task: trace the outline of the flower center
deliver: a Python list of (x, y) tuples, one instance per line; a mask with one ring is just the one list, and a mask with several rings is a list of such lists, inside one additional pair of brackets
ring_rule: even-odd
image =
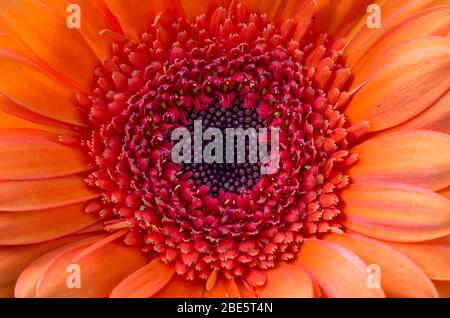
[[(236, 98), (229, 108), (225, 108), (216, 100), (209, 105), (207, 110), (198, 111), (192, 110), (187, 114), (187, 126), (190, 134), (194, 136), (194, 123), (200, 123), (203, 129), (202, 133), (210, 128), (218, 129), (221, 134), (212, 141), (220, 145), (208, 153), (215, 162), (207, 163), (203, 157), (206, 147), (192, 144), (191, 156), (188, 163), (181, 163), (182, 172), (192, 172), (191, 178), (196, 186), (207, 185), (214, 196), (218, 195), (220, 191), (234, 193), (241, 193), (247, 189), (251, 189), (260, 179), (261, 171), (261, 163), (257, 153), (257, 131), (265, 127), (264, 122), (259, 116), (255, 109), (243, 109), (241, 98)], [(202, 156), (195, 157), (196, 150), (196, 146)], [(235, 139), (244, 138), (241, 144)], [(248, 134), (240, 134), (235, 131)]]
[[(351, 74), (343, 65), (341, 54), (342, 42), (333, 43), (325, 36), (316, 36), (310, 30), (304, 38), (296, 38), (302, 26), (290, 20), (277, 27), (263, 15), (249, 13), (241, 4), (229, 9), (219, 8), (210, 15), (202, 15), (191, 21), (166, 14), (159, 14), (150, 30), (143, 34), (140, 43), (118, 42), (112, 46), (113, 57), (96, 71), (97, 85), (87, 103), (82, 100), (80, 108), (85, 109), (93, 125), (92, 137), (86, 142), (97, 168), (87, 179), (87, 183), (102, 190), (102, 199), (89, 204), (85, 211), (99, 214), (105, 221), (105, 230), (129, 229), (124, 242), (175, 266), (176, 273), (190, 279), (208, 279), (219, 272), (229, 279), (242, 278), (245, 283), (254, 287), (265, 283), (265, 270), (293, 259), (300, 248), (304, 237), (319, 236), (331, 231), (340, 231), (340, 225), (335, 218), (340, 214), (339, 193), (349, 182), (345, 170), (357, 160), (346, 148), (356, 129), (350, 129), (340, 111), (351, 96), (343, 90)], [(205, 128), (217, 128), (225, 137), (227, 128), (256, 129), (265, 128), (271, 133), (257, 139), (270, 144), (270, 150), (277, 150), (277, 160), (270, 161), (264, 174), (260, 170), (268, 163), (247, 161), (227, 162), (196, 162), (194, 149), (191, 163), (174, 161), (171, 154), (177, 145), (172, 138), (174, 132), (183, 127), (195, 135), (195, 123), (199, 119)], [(273, 131), (279, 132), (278, 145), (274, 148), (269, 141)], [(249, 159), (251, 153), (250, 144), (244, 144), (244, 159)], [(225, 150), (225, 157), (232, 149), (238, 156), (240, 151), (234, 146)]]

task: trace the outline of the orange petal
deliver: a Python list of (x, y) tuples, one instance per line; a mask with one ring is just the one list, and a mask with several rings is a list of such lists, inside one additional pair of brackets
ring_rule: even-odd
[(450, 236), (445, 237), (429, 241), (417, 243), (389, 243), (391, 246), (405, 254), (421, 267), (426, 274), (432, 279), (437, 280), (450, 280)]
[(205, 282), (202, 280), (188, 281), (183, 277), (179, 275), (174, 275), (172, 279), (157, 293), (152, 297), (157, 298), (202, 298), (205, 287)]
[(445, 133), (450, 135), (450, 93), (448, 93), (441, 98), (434, 104), (422, 113), (412, 119), (397, 127), (394, 127), (393, 130), (411, 130), (420, 129), (433, 130)]
[(344, 36), (355, 26), (358, 21), (366, 15), (366, 9), (368, 5), (374, 2), (373, 0), (345, 1), (325, 0), (317, 0), (318, 3), (316, 11), (316, 17), (315, 24), (320, 31), (334, 36), (334, 38), (340, 38)]
[(63, 238), (37, 244), (18, 246), (0, 246), (0, 286), (11, 281), (15, 281), (23, 269), (35, 259), (41, 255), (46, 253), (51, 250), (70, 242), (86, 237), (86, 235), (71, 235)]
[(270, 19), (276, 22), (281, 23), (288, 19), (293, 19), (301, 25), (301, 27), (305, 28), (309, 27), (310, 21), (313, 15), (315, 7), (315, 1), (309, 0), (242, 0), (238, 2), (241, 3), (251, 12), (255, 12), (260, 14), (264, 14)]
[(322, 298), (322, 296), (323, 294), (321, 289), (317, 281), (313, 280), (313, 288), (314, 298)]
[(85, 203), (39, 211), (8, 213), (10, 212), (0, 212), (0, 245), (17, 245), (37, 243), (50, 240), (74, 233), (91, 225), (98, 221), (98, 219), (85, 213), (84, 208)]
[(155, 16), (159, 13), (168, 10), (176, 11), (179, 5), (178, 1), (143, 0), (134, 0), (131, 2), (125, 2), (121, 0), (103, 0), (119, 22), (124, 32), (135, 41), (139, 40), (141, 35), (154, 21)]
[(15, 285), (14, 293), (16, 298), (30, 298), (35, 297), (36, 287), (39, 281), (46, 269), (53, 259), (62, 254), (71, 248), (75, 246), (84, 246), (94, 242), (104, 236), (96, 235), (98, 236), (85, 237), (72, 242), (70, 242), (58, 248), (52, 250), (44, 254), (37, 258), (28, 265), (20, 274)]
[[(268, 19), (274, 19), (277, 13), (280, 9), (281, 8), (282, 0), (243, 0), (238, 2), (241, 3), (252, 12), (263, 13), (267, 14)], [(290, 5), (294, 3), (291, 1), (289, 1)]]
[(36, 130), (40, 130), (49, 132), (62, 134), (67, 133), (71, 133), (59, 128), (32, 122), (10, 114), (2, 111), (0, 111), (0, 129), (20, 128)]
[(112, 38), (100, 36), (100, 30), (109, 29), (120, 33), (121, 31), (120, 27), (115, 19), (114, 20), (106, 7), (101, 1), (91, 0), (72, 0), (68, 1), (52, 0), (40, 0), (53, 9), (62, 17), (66, 20), (69, 15), (66, 11), (69, 4), (75, 4), (80, 7), (81, 15), (81, 28), (77, 30), (95, 53), (101, 62), (110, 57), (110, 53), (112, 42)]
[(450, 281), (435, 281), (434, 283), (438, 292), (440, 298), (450, 298)]
[(358, 66), (351, 70), (355, 76), (352, 86), (356, 87), (362, 83), (382, 66), (391, 62), (400, 56), (408, 53), (411, 48), (410, 42), (426, 36), (433, 35), (445, 36), (450, 28), (450, 6), (446, 5), (432, 8), (418, 12), (409, 18), (404, 22), (400, 24), (389, 33), (369, 51), (364, 56)]
[(82, 229), (83, 230), (77, 231), (78, 234), (91, 233), (102, 232), (105, 230), (105, 226), (104, 222), (100, 221), (96, 223), (95, 223), (92, 225)]
[(121, 281), (113, 290), (110, 296), (112, 298), (148, 298), (153, 296), (165, 286), (172, 278), (175, 273), (174, 267), (170, 265), (166, 265), (158, 258), (157, 258), (133, 273)]
[[(70, 15), (65, 12), (59, 12), (55, 9), (36, 1), (30, 0), (17, 1), (7, 1), (2, 3), (2, 15), (9, 22), (16, 33), (31, 51), (41, 60), (52, 69), (88, 92), (94, 82), (93, 70), (99, 65), (99, 61), (87, 43), (76, 29), (71, 29), (66, 26), (66, 18)], [(9, 73), (8, 77), (16, 73)]]
[(365, 56), (373, 47), (378, 42), (395, 28), (406, 21), (410, 17), (421, 10), (442, 4), (448, 4), (448, 0), (418, 0), (414, 1), (408, 0), (402, 0), (390, 1), (378, 0), (380, 1), (373, 1), (381, 7), (382, 28), (378, 29), (371, 29), (367, 27), (367, 20), (368, 14), (362, 18), (360, 22), (353, 28), (347, 36), (350, 43), (346, 50), (347, 62), (353, 67), (360, 61), (361, 57)]
[(188, 19), (193, 19), (202, 14), (209, 13), (215, 9), (219, 7), (224, 7), (226, 8), (229, 1), (227, 0), (201, 0), (195, 1), (195, 3), (190, 0), (179, 0), (181, 10)]
[(267, 283), (262, 287), (257, 288), (257, 294), (259, 298), (314, 298), (314, 288), (313, 281), (310, 275), (303, 266), (297, 263), (291, 264), (281, 262), (283, 263), (278, 264), (275, 269), (269, 270), (267, 272)]
[(8, 21), (7, 22), (0, 12), (0, 46), (1, 50), (9, 51), (15, 54), (26, 57), (26, 58), (34, 61), (35, 62), (39, 62), (38, 58), (34, 54), (24, 43), (17, 35), (12, 27)]
[(67, 124), (60, 122), (41, 116), (22, 107), (14, 103), (3, 95), (0, 94), (0, 128), (23, 128), (41, 130), (61, 134), (77, 135), (77, 134), (74, 130), (72, 125)]
[(438, 190), (443, 188), (450, 184), (450, 135), (432, 131), (422, 131), (401, 131), (383, 135), (369, 140), (353, 149), (354, 153), (358, 154), (358, 162), (349, 170), (349, 174), (355, 182), (400, 182), (419, 186), (434, 190)]
[(293, 35), (293, 39), (297, 41), (301, 40), (309, 28), (314, 15), (315, 5), (315, 1), (311, 0), (243, 0), (239, 1), (252, 12), (255, 12), (266, 15), (269, 19), (273, 20), (279, 24), (281, 24), (287, 20), (291, 19), (298, 24)]
[(19, 132), (14, 131), (10, 133), (6, 129), (5, 133), (0, 133), (0, 180), (31, 180), (65, 176), (86, 171), (89, 169), (89, 161), (85, 153), (74, 147), (64, 145), (56, 141), (57, 137), (51, 134), (45, 135), (45, 132), (34, 133), (37, 131), (24, 129)]
[(368, 276), (366, 272), (367, 267), (361, 259), (351, 251), (332, 243), (323, 240), (313, 239), (306, 239), (302, 246), (298, 256), (298, 260), (311, 274), (318, 283), (321, 289), (323, 296), (329, 298), (363, 298), (384, 297), (383, 290), (376, 288), (369, 288), (367, 284)]
[(83, 258), (99, 249), (108, 244), (114, 241), (127, 234), (130, 231), (127, 229), (123, 229), (121, 230), (116, 232), (110, 235), (108, 235), (86, 248), (74, 257), (73, 260), (74, 262), (78, 262), (79, 259)]
[(225, 278), (222, 276), (220, 276), (214, 286), (211, 290), (205, 290), (203, 297), (206, 298), (239, 298), (241, 297), (238, 286), (237, 285), (234, 280), (230, 280)]
[(444, 196), (449, 199), (450, 199), (450, 187), (447, 188), (440, 191), (439, 190), (439, 194), (443, 195)]
[[(304, 28), (304, 33), (308, 27), (309, 28), (310, 23), (314, 13), (315, 5), (315, 1), (311, 0), (284, 0), (279, 2), (278, 10), (274, 18), (276, 21), (283, 22), (288, 19), (292, 18), (298, 22), (300, 27)], [(273, 3), (267, 6), (272, 7), (278, 1), (268, 1)], [(263, 12), (264, 13), (268, 12), (266, 8)]]
[(43, 180), (29, 181), (14, 181), (0, 182), (0, 211), (27, 211), (53, 208), (87, 201), (99, 195), (89, 189), (83, 179), (77, 175), (72, 177), (67, 177)]
[(450, 77), (446, 75), (450, 72), (450, 38), (433, 36), (423, 38), (410, 42), (402, 48), (402, 54), (396, 55), (391, 63), (384, 64), (384, 57), (382, 68), (367, 79), (367, 83), (359, 90), (349, 104), (345, 112), (352, 123), (356, 123), (367, 120), (370, 124), (369, 131), (380, 131), (403, 123), (424, 111), (444, 95), (450, 86)]
[(238, 287), (239, 292), (241, 296), (241, 298), (257, 298), (256, 290), (243, 280), (238, 280), (236, 283)]
[(373, 264), (379, 266), (380, 270), (381, 285), (387, 297), (401, 298), (405, 297), (424, 298), (437, 297), (437, 292), (429, 278), (426, 275), (414, 262), (403, 254), (388, 245), (372, 239), (358, 235), (344, 234), (332, 234), (326, 236), (326, 240), (337, 244), (352, 251), (362, 259), (365, 263), (369, 265)]
[[(52, 76), (38, 65), (28, 60), (7, 54), (0, 50), (0, 68), (3, 70), (0, 73), (0, 92), (9, 98), (18, 105), (30, 111), (46, 117), (64, 122), (81, 126), (86, 126), (76, 107), (75, 92), (60, 80)], [(67, 63), (76, 65), (79, 67), (77, 63)]]
[(343, 212), (344, 217), (343, 224), (352, 230), (374, 238), (400, 242), (415, 242), (424, 241), (440, 237), (450, 233), (450, 201), (434, 192), (421, 188), (405, 184), (383, 183), (360, 183), (351, 185), (343, 191), (341, 197), (345, 205)]
[(109, 243), (80, 259), (76, 263), (80, 268), (81, 288), (68, 288), (67, 281), (70, 277), (71, 271), (67, 272), (69, 265), (72, 265), (74, 257), (80, 253), (86, 246), (76, 246), (59, 255), (51, 261), (42, 275), (36, 287), (36, 297), (40, 298), (43, 297), (49, 298), (56, 297), (68, 298), (73, 297), (79, 298), (84, 297), (90, 298), (95, 297), (107, 297), (115, 286), (123, 279), (146, 264), (147, 258), (144, 253), (138, 249), (116, 243)]
[(14, 298), (14, 282), (10, 282), (3, 285), (0, 285), (0, 299), (7, 298)]

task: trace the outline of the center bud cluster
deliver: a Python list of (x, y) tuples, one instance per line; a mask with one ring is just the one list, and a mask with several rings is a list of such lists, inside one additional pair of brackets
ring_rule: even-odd
[(207, 110), (189, 112), (187, 118), (187, 127), (175, 129), (172, 133), (172, 140), (178, 141), (172, 148), (171, 156), (173, 161), (182, 167), (182, 172), (191, 172), (196, 186), (207, 185), (210, 189), (212, 194), (217, 196), (220, 191), (235, 193), (241, 193), (246, 189), (251, 189), (257, 182), (261, 175), (272, 174), (278, 170), (278, 163), (279, 155), (275, 153), (278, 148), (278, 130), (272, 129), (270, 135), (262, 120), (254, 109), (243, 109), (241, 98), (236, 98), (228, 108), (223, 107), (216, 99)]

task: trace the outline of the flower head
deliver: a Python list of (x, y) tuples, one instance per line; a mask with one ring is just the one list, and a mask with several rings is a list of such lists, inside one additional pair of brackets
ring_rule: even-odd
[[(15, 296), (136, 297), (353, 297), (436, 297), (437, 290), (431, 279), (443, 282), (450, 280), (449, 266), (450, 202), (450, 148), (448, 104), (450, 45), (447, 35), (450, 7), (430, 1), (414, 3), (387, 2), (380, 7), (386, 15), (382, 29), (370, 29), (364, 16), (369, 1), (334, 3), (323, 1), (201, 1), (196, 8), (188, 1), (134, 1), (129, 3), (114, 0), (80, 1), (83, 26), (77, 31), (61, 25), (66, 7), (48, 0), (2, 3), (0, 50), (1, 75), (0, 80), (0, 229), (0, 252), (18, 269), (0, 276), (0, 287), (15, 288)], [(270, 161), (247, 162), (252, 154), (251, 144), (245, 143), (243, 156), (235, 144), (228, 150), (237, 161), (203, 162), (194, 149), (191, 162), (176, 162), (171, 155), (176, 145), (172, 135), (180, 127), (194, 134), (197, 122), (224, 133), (230, 128), (265, 131), (258, 136), (257, 144), (269, 144), (269, 160), (276, 157), (277, 169), (270, 169)], [(67, 267), (76, 264), (87, 285), (80, 288), (67, 287)], [(367, 269), (382, 270), (382, 281), (369, 284)], [(38, 18), (21, 19), (24, 12), (33, 12)], [(278, 144), (271, 144), (276, 129)]]

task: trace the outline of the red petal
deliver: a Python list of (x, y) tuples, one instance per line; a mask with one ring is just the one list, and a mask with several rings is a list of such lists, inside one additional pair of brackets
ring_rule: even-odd
[(255, 269), (251, 269), (246, 273), (245, 278), (248, 284), (253, 287), (263, 286), (266, 283), (267, 279), (266, 271), (261, 269), (253, 268)]

